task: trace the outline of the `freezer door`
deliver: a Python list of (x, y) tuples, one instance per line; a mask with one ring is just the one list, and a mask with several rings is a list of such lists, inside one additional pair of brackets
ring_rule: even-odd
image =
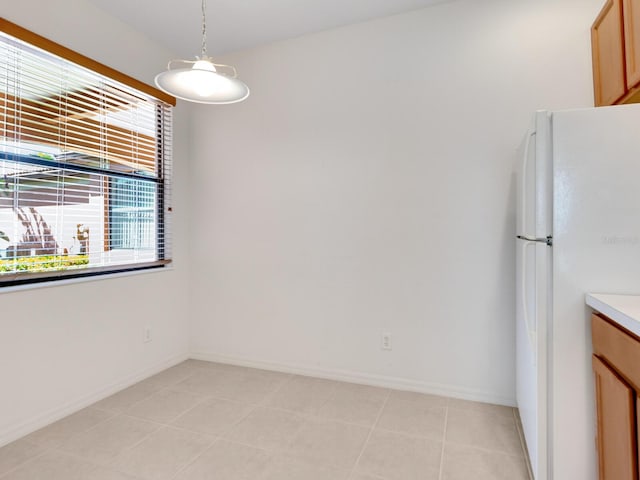
[(533, 125), (523, 141), (518, 153), (517, 176), (517, 201), (516, 231), (517, 235), (529, 238), (545, 239), (552, 236), (553, 180), (552, 149), (551, 116), (549, 112), (541, 111), (535, 114)]

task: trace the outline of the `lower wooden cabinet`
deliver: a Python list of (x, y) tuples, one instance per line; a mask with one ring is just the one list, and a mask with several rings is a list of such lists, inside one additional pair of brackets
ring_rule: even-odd
[(632, 388), (627, 384), (604, 362), (594, 355), (593, 360), (593, 368), (595, 375), (597, 406), (598, 433), (597, 442), (599, 457), (599, 467), (600, 479), (623, 480), (637, 480), (636, 416), (635, 407), (636, 394)]
[(619, 327), (605, 317), (598, 315), (592, 315), (592, 333), (594, 352), (592, 360), (595, 382), (597, 421), (597, 444), (600, 480), (638, 480), (638, 469), (639, 447), (638, 437), (640, 414), (639, 394), (640, 390), (640, 351), (640, 339)]

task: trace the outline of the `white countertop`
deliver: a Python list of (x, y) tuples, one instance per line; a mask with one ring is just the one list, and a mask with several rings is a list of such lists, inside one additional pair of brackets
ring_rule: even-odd
[(586, 294), (586, 303), (595, 310), (608, 317), (626, 329), (640, 337), (640, 295), (594, 294)]

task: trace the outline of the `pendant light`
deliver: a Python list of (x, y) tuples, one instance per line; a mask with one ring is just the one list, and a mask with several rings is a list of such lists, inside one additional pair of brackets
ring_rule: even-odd
[[(201, 56), (194, 61), (186, 60), (170, 60), (167, 71), (158, 74), (155, 78), (155, 84), (166, 93), (181, 99), (192, 102), (211, 104), (227, 104), (239, 102), (249, 97), (249, 87), (237, 78), (237, 70), (232, 66), (215, 64), (207, 54), (206, 37), (206, 9), (205, 0), (202, 0), (202, 49)], [(177, 68), (172, 68), (174, 64)]]

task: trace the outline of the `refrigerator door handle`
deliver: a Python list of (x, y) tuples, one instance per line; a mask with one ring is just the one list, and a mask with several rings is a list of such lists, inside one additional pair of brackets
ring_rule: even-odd
[(521, 208), (520, 217), (522, 220), (522, 228), (526, 236), (527, 224), (527, 173), (529, 158), (529, 153), (532, 141), (536, 135), (536, 130), (529, 130), (525, 143), (524, 152), (522, 160), (521, 180), (522, 184), (520, 188), (521, 196)]
[[(520, 282), (521, 290), (521, 299), (522, 303), (521, 307), (528, 338), (533, 351), (535, 353), (537, 325), (531, 325), (531, 323), (528, 312), (527, 291), (527, 284), (526, 280), (527, 275), (526, 260), (527, 247), (535, 246), (537, 242), (528, 240), (522, 243), (522, 254), (523, 262), (525, 262), (525, 268), (522, 269)], [(521, 236), (517, 237), (521, 239)]]
[(553, 238), (552, 236), (548, 236), (543, 238), (534, 238), (523, 235), (517, 235), (517, 238), (529, 242), (533, 242), (544, 243), (548, 246), (553, 246)]

